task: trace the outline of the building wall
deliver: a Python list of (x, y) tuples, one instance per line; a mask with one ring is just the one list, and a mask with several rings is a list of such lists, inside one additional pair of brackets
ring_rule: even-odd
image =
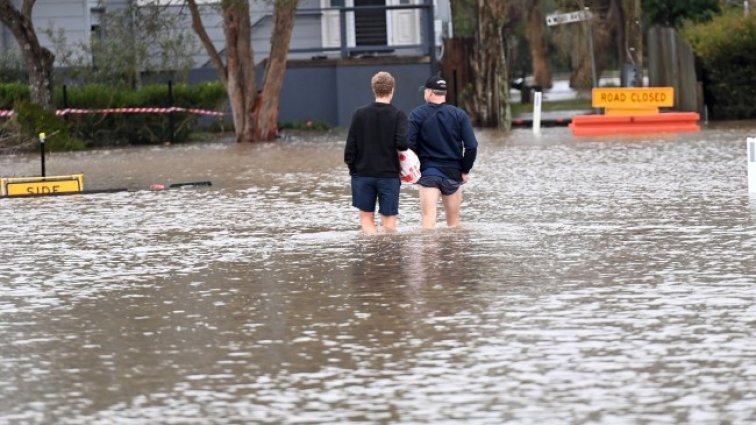
[[(92, 25), (98, 23), (98, 0), (38, 0), (33, 10), (33, 21), (42, 45), (52, 49), (53, 45), (45, 31), (49, 29), (57, 33), (61, 30), (65, 35), (69, 48), (85, 43), (89, 43)], [(323, 44), (322, 13), (316, 10), (321, 7), (321, 0), (300, 0), (290, 47), (294, 51), (290, 55), (290, 59), (306, 59), (316, 56), (338, 57), (338, 51), (324, 52), (296, 52), (303, 49), (319, 49)], [(250, 5), (253, 28), (252, 40), (256, 61), (261, 61), (269, 55), (273, 7), (268, 0), (252, 0)], [(201, 5), (204, 25), (217, 50), (222, 52), (225, 46), (222, 18), (214, 5)], [(1, 26), (0, 31), (0, 46), (6, 48), (16, 48), (15, 40), (7, 28)], [(199, 49), (194, 58), (195, 67), (201, 68), (209, 65), (209, 58), (203, 46), (197, 41)], [(169, 6), (169, 9), (184, 19), (186, 28), (191, 29), (191, 17), (185, 5)], [(127, 6), (131, 0), (104, 0), (104, 10), (116, 10)], [(402, 48), (388, 54), (413, 56), (427, 53), (427, 49), (420, 48), (408, 49)], [(449, 0), (437, 1), (437, 16), (440, 21), (448, 20), (445, 16)], [(418, 22), (424, 30), (426, 24), (424, 13)], [(16, 4), (20, 4), (22, 0), (13, 0)]]
[[(33, 10), (32, 18), (36, 32), (41, 44), (46, 47), (51, 48), (52, 44), (46, 33), (49, 28), (57, 33), (59, 30), (63, 31), (69, 44), (72, 44), (89, 41), (90, 33), (88, 24), (89, 20), (89, 0), (38, 0)], [(3, 25), (0, 25), (0, 47), (4, 50), (19, 49), (11, 31)], [(19, 8), (23, 0), (11, 0)]]
[(280, 100), (279, 121), (288, 122), (322, 121), (334, 126), (348, 127), (351, 121), (352, 114), (357, 107), (370, 103), (374, 100), (370, 84), (371, 77), (380, 70), (390, 72), (396, 80), (396, 91), (392, 103), (397, 107), (407, 112), (424, 102), (422, 95), (418, 89), (431, 74), (430, 64), (427, 58), (415, 58), (403, 60), (386, 61), (379, 59), (328, 60), (322, 61), (291, 61), (287, 69)]
[(51, 41), (47, 34), (48, 30), (52, 31), (56, 36), (60, 30), (64, 33), (67, 45), (72, 46), (89, 43), (91, 33), (90, 28), (90, 0), (38, 0), (33, 10), (32, 16), (37, 35), (41, 44), (54, 52)]
[[(265, 0), (254, 0), (250, 2), (252, 29), (252, 44), (256, 61), (260, 62), (268, 56), (270, 51), (270, 36), (272, 32), (272, 23), (273, 6)], [(297, 15), (290, 45), (290, 49), (317, 48), (321, 45), (320, 15), (311, 13)], [(225, 47), (225, 42), (222, 17), (213, 6), (201, 6), (202, 20), (209, 37), (216, 49), (223, 54)], [(194, 59), (195, 66), (199, 68), (211, 66), (209, 57), (204, 47), (198, 42), (199, 50)], [(181, 14), (187, 28), (191, 28), (191, 18), (185, 6), (176, 6), (171, 8), (176, 14)], [(301, 0), (299, 8), (319, 8), (319, 0)], [(314, 53), (291, 53), (290, 58), (295, 59), (312, 57)]]
[[(293, 122), (320, 121), (337, 126), (348, 126), (354, 109), (373, 100), (369, 79), (377, 72), (382, 70), (390, 72), (396, 77), (397, 89), (393, 104), (407, 112), (423, 101), (416, 88), (431, 74), (432, 65), (422, 51), (418, 51), (398, 50), (392, 55), (373, 58), (333, 59), (322, 59), (322, 53), (314, 52), (292, 53), (282, 89), (279, 115), (280, 121)], [(43, 32), (44, 28), (63, 29), (69, 43), (88, 42), (91, 36), (91, 26), (97, 19), (96, 12), (92, 12), (97, 0), (38, 0), (33, 13), (34, 23), (42, 44), (51, 47), (49, 38)], [(322, 47), (321, 13), (312, 10), (320, 7), (320, 0), (301, 0), (290, 47), (295, 50)], [(264, 0), (254, 0), (251, 5), (252, 11), (254, 56), (258, 64), (257, 70), (258, 84), (264, 77), (264, 60), (269, 55), (272, 24), (272, 6)], [(203, 21), (209, 36), (219, 51), (223, 52), (224, 44), (222, 16), (208, 6), (204, 6)], [(217, 80), (217, 75), (209, 62), (204, 47), (200, 46), (200, 52), (195, 57), (195, 68), (191, 73), (190, 82)], [(125, 7), (129, 0), (107, 0), (106, 7), (112, 9)], [(191, 18), (186, 9), (175, 7), (175, 13), (185, 13), (187, 28), (191, 28)]]
[[(299, 123), (309, 121), (320, 121), (333, 126), (346, 127), (350, 124), (353, 111), (358, 107), (373, 101), (370, 80), (374, 74), (380, 71), (390, 72), (396, 80), (396, 91), (392, 103), (399, 108), (407, 112), (423, 102), (422, 94), (418, 89), (433, 72), (428, 57), (409, 57), (405, 58), (330, 59), (318, 60), (292, 60), (288, 62), (279, 104), (279, 122)], [(218, 79), (215, 71), (210, 68), (194, 69), (190, 75), (190, 82), (195, 83)], [(264, 72), (264, 62), (257, 66), (256, 73), (258, 86), (262, 83)]]
[[(310, 52), (295, 52), (304, 49), (312, 49), (317, 50), (323, 46), (323, 39), (321, 19), (322, 13), (313, 9), (321, 8), (320, 0), (300, 0), (299, 7), (289, 49), (295, 51), (289, 54), (289, 59), (309, 59), (316, 56), (338, 57), (340, 52), (334, 51), (327, 53), (318, 51)], [(272, 19), (273, 7), (270, 3), (264, 0), (251, 0), (252, 40), (255, 58), (258, 63), (270, 55), (270, 39), (273, 23)], [(218, 13), (206, 6), (203, 15), (203, 22), (210, 38), (218, 51), (223, 51), (225, 46), (222, 19)], [(203, 47), (195, 57), (196, 67), (210, 66), (208, 57)], [(393, 54), (413, 56), (425, 53), (420, 49), (397, 49)], [(191, 25), (191, 18), (186, 15), (187, 26)], [(419, 25), (425, 25), (422, 17)]]

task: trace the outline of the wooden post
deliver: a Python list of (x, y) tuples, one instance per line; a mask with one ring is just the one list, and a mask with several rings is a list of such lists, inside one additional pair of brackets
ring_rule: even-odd
[(641, 21), (642, 10), (641, 9), (641, 0), (624, 0), (625, 22), (625, 47), (627, 55), (629, 61), (636, 66), (640, 86), (644, 85), (643, 41)]
[(444, 40), (444, 55), (441, 64), (441, 73), (444, 78), (451, 81), (447, 95), (447, 102), (460, 106), (460, 94), (472, 81), (473, 75), (470, 58), (473, 54), (474, 40), (470, 38), (453, 38)]

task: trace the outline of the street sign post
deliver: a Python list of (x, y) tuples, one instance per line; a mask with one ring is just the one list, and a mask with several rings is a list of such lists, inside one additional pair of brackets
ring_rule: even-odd
[(573, 12), (560, 14), (559, 13), (548, 15), (546, 17), (546, 21), (548, 26), (552, 26), (576, 22), (580, 22), (585, 20), (589, 20), (592, 16), (589, 10), (585, 10)]

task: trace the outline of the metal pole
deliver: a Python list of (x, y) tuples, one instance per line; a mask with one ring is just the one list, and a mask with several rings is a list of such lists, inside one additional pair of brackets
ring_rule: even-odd
[(540, 135), (541, 131), (541, 122), (542, 100), (542, 92), (537, 90), (534, 94), (534, 106), (533, 113), (532, 128), (534, 135)]
[(344, 59), (348, 58), (348, 54), (347, 27), (346, 11), (342, 5), (339, 9), (340, 31), (340, 39), (341, 57)]
[(437, 59), (435, 53), (435, 33), (434, 15), (433, 0), (426, 0), (427, 7), (426, 12), (427, 19), (426, 20), (426, 32), (428, 43), (431, 70), (431, 74), (435, 74), (438, 70)]
[[(64, 84), (62, 87), (63, 101), (63, 108), (64, 110), (68, 109), (68, 100), (67, 85)], [(63, 116), (63, 120), (67, 122), (68, 120), (68, 115), (66, 112)]]
[(44, 177), (46, 176), (45, 163), (45, 138), (46, 136), (44, 132), (43, 132), (39, 134), (40, 147), (41, 161), (41, 176)]
[(756, 138), (747, 138), (747, 158), (748, 168), (747, 166), (748, 174), (748, 187), (749, 193), (756, 194)]
[[(174, 144), (175, 140), (174, 132), (175, 134), (173, 113), (172, 110), (169, 114), (169, 140), (171, 144)], [(172, 84), (172, 80), (168, 80), (168, 90), (169, 106), (171, 109), (174, 105), (173, 92)]]
[(589, 6), (584, 8), (584, 9), (588, 16), (588, 19), (586, 19), (587, 24), (588, 40), (588, 47), (590, 55), (591, 62), (592, 82), (592, 88), (597, 87), (598, 85), (596, 71), (594, 50), (593, 46), (592, 25), (592, 17)]

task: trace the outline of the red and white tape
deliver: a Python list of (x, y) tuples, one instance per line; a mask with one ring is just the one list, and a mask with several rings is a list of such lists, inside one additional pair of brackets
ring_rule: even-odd
[[(56, 116), (63, 116), (71, 114), (98, 114), (131, 113), (138, 113), (161, 114), (179, 112), (185, 112), (198, 115), (215, 116), (222, 116), (227, 114), (223, 112), (190, 108), (172, 107), (166, 108), (142, 107), (140, 108), (115, 108), (93, 109), (85, 109), (71, 108), (61, 109), (56, 111)], [(13, 110), (0, 110), (0, 117), (9, 117), (15, 114)]]

